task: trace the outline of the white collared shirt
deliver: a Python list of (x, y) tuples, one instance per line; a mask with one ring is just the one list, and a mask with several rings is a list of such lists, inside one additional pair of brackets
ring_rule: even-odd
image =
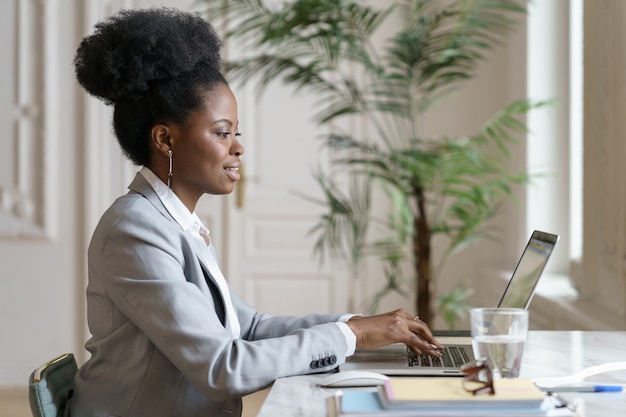
[(232, 335), (235, 339), (240, 337), (240, 324), (230, 296), (228, 285), (219, 267), (214, 247), (211, 243), (210, 232), (202, 223), (200, 219), (195, 212), (190, 212), (187, 208), (171, 189), (162, 181), (147, 167), (143, 167), (139, 172), (152, 187), (159, 198), (167, 210), (174, 219), (185, 231), (189, 230), (196, 239), (208, 248), (201, 255), (217, 285), (224, 302), (226, 312), (227, 320)]

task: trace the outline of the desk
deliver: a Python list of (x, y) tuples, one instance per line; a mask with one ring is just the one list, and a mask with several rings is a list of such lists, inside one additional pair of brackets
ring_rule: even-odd
[[(554, 377), (571, 375), (588, 367), (616, 361), (626, 361), (626, 332), (535, 331), (530, 331), (525, 350), (521, 373), (521, 377), (530, 378)], [(256, 417), (327, 417), (327, 399), (335, 390), (319, 388), (316, 383), (323, 378), (323, 375), (305, 375), (278, 379), (274, 384)], [(626, 415), (626, 397), (624, 393), (582, 394), (569, 393), (562, 396), (571, 399), (575, 398), (579, 400), (578, 412), (581, 417), (622, 417)], [(615, 371), (588, 378), (586, 381), (620, 384), (626, 385), (626, 371)]]

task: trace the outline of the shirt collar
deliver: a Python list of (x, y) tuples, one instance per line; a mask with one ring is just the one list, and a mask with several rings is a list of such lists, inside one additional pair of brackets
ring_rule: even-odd
[(139, 172), (151, 186), (167, 210), (174, 219), (185, 231), (191, 229), (195, 234), (204, 229), (208, 237), (209, 231), (202, 223), (200, 219), (195, 212), (190, 212), (187, 208), (171, 189), (162, 181), (148, 168), (144, 166)]

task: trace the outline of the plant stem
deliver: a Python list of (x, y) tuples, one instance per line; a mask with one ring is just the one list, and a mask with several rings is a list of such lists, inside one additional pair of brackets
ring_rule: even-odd
[(434, 315), (432, 291), (431, 239), (431, 230), (428, 223), (424, 190), (418, 187), (414, 187), (414, 195), (416, 196), (417, 210), (418, 214), (414, 220), (415, 230), (413, 238), (413, 243), (415, 270), (417, 271), (416, 278), (417, 293), (416, 304), (417, 313), (422, 321), (431, 326)]

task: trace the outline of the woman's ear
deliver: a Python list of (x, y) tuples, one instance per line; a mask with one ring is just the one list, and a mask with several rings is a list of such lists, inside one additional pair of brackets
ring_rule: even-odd
[(167, 125), (163, 124), (155, 124), (151, 130), (151, 140), (154, 147), (157, 151), (166, 155), (172, 148), (171, 138), (170, 133), (170, 129)]

